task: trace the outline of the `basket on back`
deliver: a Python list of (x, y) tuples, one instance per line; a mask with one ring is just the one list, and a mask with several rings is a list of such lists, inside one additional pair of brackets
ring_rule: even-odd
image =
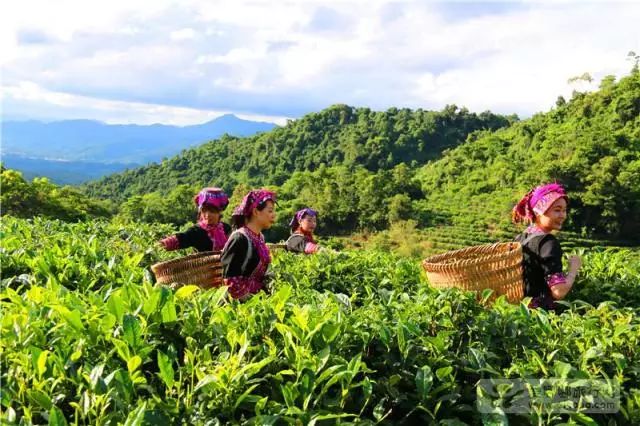
[(492, 300), (501, 295), (505, 295), (508, 301), (512, 303), (518, 303), (524, 296), (524, 286), (522, 272), (522, 246), (518, 242), (483, 244), (429, 257), (423, 261), (422, 265), (432, 286), (439, 288), (455, 287), (467, 291), (476, 291), (481, 292), (486, 289), (493, 289)]
[(207, 251), (189, 255), (179, 258), (154, 264), (151, 268), (155, 275), (158, 283), (176, 288), (189, 284), (197, 285), (201, 288), (207, 288), (218, 287), (223, 284), (222, 273), (222, 265), (220, 259), (220, 252)]

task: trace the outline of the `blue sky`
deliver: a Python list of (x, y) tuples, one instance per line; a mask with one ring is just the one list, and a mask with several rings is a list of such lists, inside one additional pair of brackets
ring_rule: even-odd
[(280, 122), (341, 102), (381, 110), (393, 107), (440, 109), (451, 102), (475, 111), (489, 110), (526, 116), (551, 108), (558, 95), (596, 87), (568, 85), (568, 78), (588, 71), (598, 80), (606, 74), (625, 75), (631, 66), (625, 55), (632, 50), (640, 53), (640, 2), (541, 2), (327, 1), (288, 1), (112, 0), (108, 2), (24, 0), (5, 5), (0, 20), (0, 51), (3, 119), (56, 119), (89, 118), (115, 123), (162, 123), (183, 125), (203, 122), (228, 111), (247, 118)]

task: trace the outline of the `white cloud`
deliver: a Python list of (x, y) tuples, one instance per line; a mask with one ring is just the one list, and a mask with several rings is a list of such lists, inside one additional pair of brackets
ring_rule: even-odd
[[(5, 114), (16, 114), (16, 110), (67, 117), (74, 112), (108, 120), (137, 120), (187, 123), (223, 111), (274, 117), (295, 116), (339, 102), (382, 109), (393, 106), (438, 109), (450, 102), (473, 109), (525, 115), (550, 108), (559, 94), (567, 95), (574, 88), (566, 83), (568, 78), (588, 71), (597, 79), (607, 74), (624, 75), (632, 66), (625, 60), (628, 50), (640, 51), (640, 31), (636, 21), (640, 13), (639, 3), (560, 2), (474, 3), (367, 1), (225, 1), (185, 0), (87, 2), (78, 0), (55, 2), (29, 0), (4, 6), (0, 26), (0, 60), (3, 65), (3, 86), (11, 88), (4, 104)], [(60, 104), (66, 95), (83, 104), (83, 108)], [(35, 99), (27, 97), (37, 87)]]
[(196, 32), (191, 28), (183, 28), (185, 29), (176, 30), (171, 32), (170, 34), (170, 38), (175, 41), (190, 40), (194, 39), (196, 36)]
[[(48, 108), (56, 108), (60, 119), (69, 119), (79, 117), (98, 120), (114, 124), (125, 124), (129, 123), (144, 124), (154, 124), (158, 122), (180, 126), (201, 123), (232, 112), (228, 111), (203, 110), (199, 109), (135, 102), (114, 101), (51, 91), (46, 90), (31, 82), (22, 82), (15, 86), (5, 86), (0, 94), (0, 98), (4, 104), (14, 106), (19, 118), (26, 118), (28, 114), (32, 114), (30, 118), (47, 120), (46, 112)], [(288, 117), (270, 116), (255, 114), (235, 114), (241, 118), (256, 121), (272, 122), (281, 125), (285, 125)], [(21, 107), (25, 107), (26, 111), (21, 111)]]

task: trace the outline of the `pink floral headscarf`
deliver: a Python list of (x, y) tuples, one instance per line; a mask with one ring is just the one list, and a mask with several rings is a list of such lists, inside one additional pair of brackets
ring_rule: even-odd
[(213, 187), (209, 187), (201, 190), (194, 198), (194, 202), (198, 208), (200, 210), (204, 205), (211, 206), (220, 210), (224, 210), (227, 206), (229, 202), (228, 196), (226, 194), (221, 188)]
[(512, 210), (512, 218), (515, 223), (522, 222), (533, 222), (536, 216), (544, 214), (554, 202), (561, 198), (569, 199), (563, 186), (557, 183), (552, 183), (539, 186), (533, 189), (522, 198)]
[(235, 208), (232, 217), (241, 217), (245, 219), (249, 218), (251, 214), (260, 204), (270, 200), (276, 203), (276, 195), (274, 192), (264, 189), (253, 190), (246, 194), (239, 206)]

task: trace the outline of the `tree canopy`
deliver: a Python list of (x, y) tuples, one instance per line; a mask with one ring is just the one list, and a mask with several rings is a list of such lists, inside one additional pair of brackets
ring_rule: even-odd
[[(439, 112), (391, 108), (383, 113), (339, 104), (309, 115), (267, 133), (247, 138), (223, 137), (165, 161), (110, 176), (85, 186), (84, 191), (94, 197), (107, 198), (120, 205), (119, 215), (127, 219), (179, 224), (193, 220), (195, 212), (190, 198), (202, 186), (221, 186), (232, 195), (231, 210), (249, 188), (268, 186), (279, 193), (279, 219), (271, 234), (277, 237), (286, 237), (288, 220), (301, 206), (311, 206), (320, 212), (319, 232), (330, 234), (346, 234), (356, 231), (379, 231), (409, 219), (418, 228), (442, 224), (471, 226), (512, 230), (509, 212), (518, 199), (533, 186), (550, 181), (562, 182), (569, 190), (571, 211), (566, 228), (588, 235), (640, 240), (640, 73), (635, 66), (630, 74), (616, 81), (614, 77), (604, 77), (597, 91), (589, 93), (575, 92), (571, 99), (558, 98), (555, 108), (522, 121), (488, 112), (476, 114), (452, 105)], [(3, 208), (5, 212), (19, 211), (29, 206), (33, 187), (51, 185), (38, 181), (30, 185), (6, 170), (3, 174)], [(70, 189), (55, 190), (69, 199), (80, 195)]]

